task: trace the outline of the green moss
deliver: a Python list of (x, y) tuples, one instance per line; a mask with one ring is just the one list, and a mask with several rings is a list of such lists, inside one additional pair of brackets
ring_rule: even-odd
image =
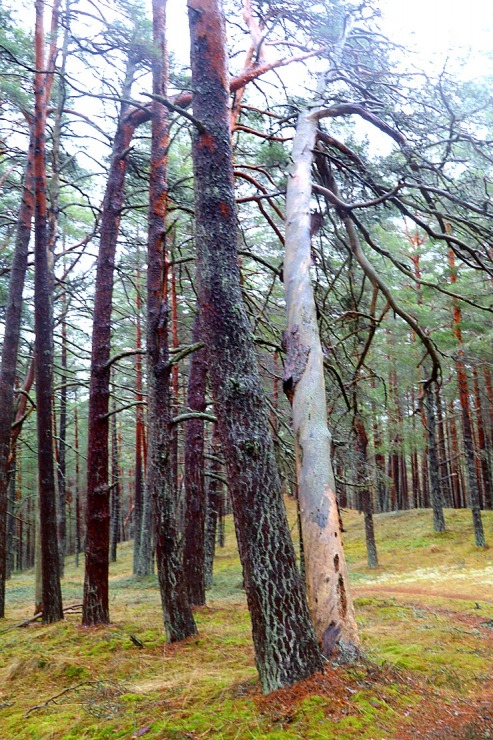
[[(410, 687), (418, 682), (439, 703), (449, 696), (462, 698), (467, 691), (480, 692), (493, 660), (493, 652), (483, 630), (474, 629), (459, 616), (491, 617), (480, 597), (489, 591), (480, 579), (485, 567), (493, 565), (491, 553), (473, 547), (469, 512), (446, 512), (448, 533), (436, 536), (431, 529), (431, 512), (407, 512), (401, 515), (378, 515), (375, 520), (382, 567), (377, 571), (367, 570), (362, 517), (353, 511), (345, 513), (345, 542), (353, 568), (351, 577), (364, 648), (382, 670), (374, 671), (369, 663), (337, 670), (352, 689), (335, 701), (331, 694), (313, 689), (298, 703), (273, 699), (266, 709), (260, 709), (250, 625), (231, 517), (226, 519), (226, 547), (218, 548), (214, 569), (214, 587), (208, 593), (208, 607), (195, 611), (200, 635), (179, 645), (166, 645), (159, 593), (154, 576), (137, 580), (132, 574), (132, 549), (129, 542), (119, 547), (118, 562), (111, 564), (111, 626), (81, 630), (79, 614), (68, 615), (64, 622), (46, 627), (38, 624), (4, 633), (0, 639), (0, 738), (67, 740), (129, 738), (141, 728), (148, 728), (145, 739), (204, 737), (208, 738), (335, 739), (397, 737), (395, 730), (405, 707), (417, 705), (419, 698)], [(32, 612), (33, 572), (14, 575), (7, 585), (8, 618), (1, 626), (15, 625)], [(66, 689), (88, 681), (119, 681), (116, 695), (89, 687), (23, 717), (27, 711)], [(64, 588), (70, 599), (80, 600), (83, 573), (67, 561)], [(128, 635), (135, 634), (144, 644), (144, 649), (137, 649)], [(493, 512), (484, 512), (486, 529), (493, 524)], [(288, 513), (294, 522), (294, 502), (287, 500)], [(475, 596), (484, 610), (478, 611), (470, 597)], [(410, 672), (410, 680), (396, 671), (393, 667)]]

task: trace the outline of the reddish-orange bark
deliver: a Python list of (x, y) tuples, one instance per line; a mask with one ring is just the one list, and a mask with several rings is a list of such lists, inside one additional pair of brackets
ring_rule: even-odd
[[(38, 460), (38, 477), (41, 547), (42, 598), (43, 623), (50, 623), (63, 619), (63, 612), (59, 572), (59, 557), (57, 541), (57, 533), (52, 425), (53, 349), (52, 287), (48, 259), (46, 157), (46, 104), (45, 73), (37, 71), (35, 75), (34, 171), (35, 177), (35, 338)], [(44, 0), (36, 0), (35, 60), (36, 70), (44, 70)]]
[[(169, 138), (168, 110), (154, 99), (153, 105), (150, 172), (147, 295), (148, 400), (149, 444), (148, 486), (152, 496), (155, 526), (157, 568), (164, 622), (168, 640), (174, 642), (195, 634), (196, 628), (189, 602), (183, 568), (180, 525), (176, 492), (171, 472), (172, 444), (169, 346), (169, 314), (166, 287), (167, 268), (166, 259), (167, 157)], [(153, 0), (153, 30), (154, 52), (152, 62), (153, 94), (165, 97), (167, 92), (168, 64), (165, 35), (166, 15), (166, 1)]]

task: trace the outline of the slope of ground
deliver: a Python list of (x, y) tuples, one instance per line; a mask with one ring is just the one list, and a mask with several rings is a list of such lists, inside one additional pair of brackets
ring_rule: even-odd
[[(196, 613), (200, 634), (180, 645), (165, 645), (156, 579), (134, 579), (131, 575), (132, 552), (130, 542), (119, 547), (118, 562), (112, 565), (110, 590), (112, 624), (102, 628), (81, 629), (79, 613), (68, 613), (65, 622), (45, 627), (37, 623), (21, 628), (14, 626), (31, 615), (33, 600), (33, 572), (16, 575), (7, 585), (8, 618), (0, 624), (0, 740), (111, 738), (329, 738), (405, 739), (410, 738), (493, 738), (493, 551), (474, 548), (469, 512), (446, 511), (448, 533), (433, 534), (429, 510), (376, 516), (380, 568), (371, 572), (366, 566), (362, 518), (354, 512), (344, 512), (346, 548), (351, 569), (354, 596), (365, 656), (355, 666), (328, 666), (324, 674), (263, 698), (259, 692), (250, 637), (249, 619), (241, 586), (241, 575), (230, 521), (226, 547), (218, 551), (213, 589), (208, 593), (208, 606)], [(68, 559), (64, 581), (65, 605), (81, 603), (83, 567), (77, 570)], [(486, 537), (493, 542), (493, 513), (485, 512)], [(143, 648), (136, 647), (131, 635), (143, 642)]]

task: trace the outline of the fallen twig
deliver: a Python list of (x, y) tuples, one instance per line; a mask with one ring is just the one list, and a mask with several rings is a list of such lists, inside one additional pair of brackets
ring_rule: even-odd
[[(42, 618), (44, 612), (40, 611), (34, 614), (34, 616), (21, 622), (15, 624), (0, 630), (0, 635), (12, 629), (21, 628), (25, 627), (37, 621)], [(82, 609), (82, 604), (74, 604), (68, 606), (63, 609), (63, 614), (72, 613), (76, 613)]]

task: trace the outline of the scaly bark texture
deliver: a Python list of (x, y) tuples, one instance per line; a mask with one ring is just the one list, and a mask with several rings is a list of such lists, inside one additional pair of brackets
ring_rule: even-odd
[[(185, 531), (184, 560), (185, 574), (190, 602), (194, 606), (201, 606), (205, 604), (205, 535), (206, 501), (204, 482), (204, 421), (200, 419), (193, 419), (186, 422), (185, 433)], [(200, 349), (192, 354), (188, 381), (187, 406), (191, 411), (206, 412), (206, 384), (207, 370), (205, 349)], [(201, 341), (201, 330), (200, 313), (197, 313), (194, 322), (192, 343)]]
[(193, 142), (195, 185), (197, 262), (199, 296), (210, 381), (226, 465), (247, 599), (251, 617), (257, 667), (264, 693), (291, 684), (321, 669), (322, 661), (309, 616), (286, 517), (266, 408), (256, 361), (253, 339), (241, 295), (237, 248), (237, 221), (234, 193), (228, 100), (229, 91), (224, 20), (217, 0), (188, 0), (191, 41), (191, 54), (194, 115), (202, 125)]
[(292, 403), (297, 465), (298, 493), (305, 562), (308, 604), (319, 643), (325, 655), (339, 652), (353, 654), (359, 643), (342, 540), (330, 451), (331, 438), (328, 427), (322, 352), (316, 316), (315, 304), (310, 274), (311, 255), (310, 240), (310, 225), (311, 173), (318, 118), (304, 112), (299, 117), (292, 153), (293, 165), (289, 173), (287, 194), (284, 273), (288, 327), (285, 337), (287, 352), (284, 387)]
[[(168, 112), (162, 104), (153, 99), (151, 159), (150, 168), (147, 297), (148, 402), (149, 442), (147, 480), (153, 503), (155, 527), (157, 569), (166, 634), (170, 642), (181, 640), (197, 632), (189, 602), (183, 568), (182, 535), (179, 525), (178, 504), (171, 468), (171, 444), (170, 369), (168, 342), (168, 308), (166, 300), (165, 248), (167, 194), (167, 156), (169, 140)], [(166, 96), (168, 73), (165, 35), (166, 19), (166, 0), (153, 0), (153, 32), (154, 50), (152, 66), (154, 95)]]
[[(52, 286), (48, 261), (46, 159), (45, 141), (46, 121), (46, 105), (45, 74), (38, 70), (35, 74), (35, 153), (34, 157), (35, 193), (35, 335), (38, 460), (38, 479), (40, 512), (42, 599), (43, 623), (50, 623), (63, 619), (63, 612), (59, 572), (59, 556), (57, 538), (56, 503), (52, 426), (53, 344)], [(44, 69), (44, 41), (43, 20), (44, 0), (36, 0), (35, 60), (37, 70)]]
[[(88, 444), (85, 570), (82, 623), (86, 626), (108, 623), (110, 618), (108, 598), (109, 538), (110, 514), (108, 476), (109, 463), (108, 454), (109, 419), (111, 319), (115, 254), (125, 190), (124, 185), (127, 166), (128, 149), (134, 130), (134, 125), (125, 115), (128, 106), (123, 102), (113, 144), (113, 149), (107, 185), (103, 203), (94, 300), (88, 426)], [(135, 70), (129, 61), (122, 97), (128, 98)]]

